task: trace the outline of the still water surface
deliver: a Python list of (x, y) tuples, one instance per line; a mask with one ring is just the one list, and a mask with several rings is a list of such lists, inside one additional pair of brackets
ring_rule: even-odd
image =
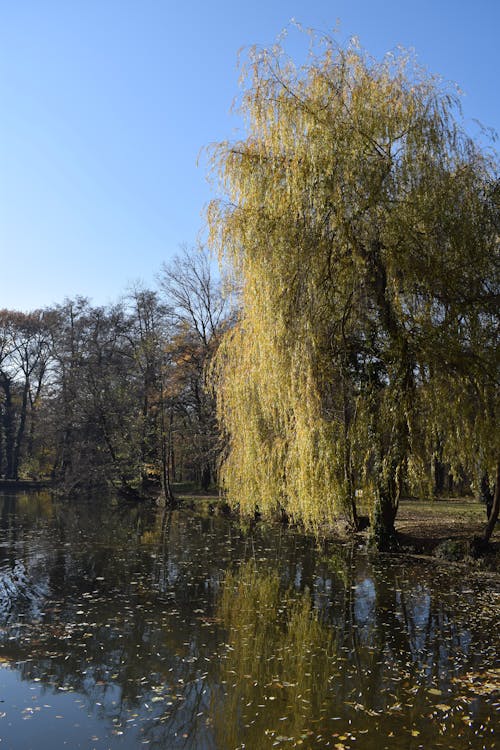
[(107, 501), (72, 503), (41, 494), (0, 494), (0, 750), (56, 750), (60, 748), (186, 748), (190, 750), (264, 750), (268, 748), (343, 749), (494, 748), (498, 719), (498, 592), (494, 580), (464, 580), (458, 572), (409, 559), (372, 558), (352, 545), (333, 545), (321, 550), (309, 537), (275, 528), (243, 532), (228, 520), (201, 512), (149, 510), (117, 506)]

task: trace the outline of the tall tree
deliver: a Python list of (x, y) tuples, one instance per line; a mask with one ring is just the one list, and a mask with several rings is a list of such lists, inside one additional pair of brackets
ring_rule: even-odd
[(176, 444), (179, 451), (185, 454), (186, 460), (193, 468), (197, 482), (206, 490), (215, 479), (219, 440), (213, 395), (206, 386), (206, 371), (223, 333), (231, 323), (232, 303), (231, 295), (224, 292), (217, 272), (206, 248), (197, 247), (192, 249), (186, 248), (170, 264), (164, 264), (159, 280), (162, 294), (169, 311), (171, 322), (171, 335), (166, 347), (167, 360), (164, 372), (166, 393), (170, 400), (172, 425), (177, 437)]
[(109, 482), (120, 489), (130, 489), (138, 483), (140, 478), (140, 425), (141, 389), (130, 340), (131, 321), (121, 305), (94, 308), (84, 299), (67, 301), (55, 310), (52, 345), (57, 367), (54, 388), (53, 428), (57, 447), (54, 475), (69, 487)]
[(172, 447), (171, 416), (172, 408), (165, 386), (165, 371), (168, 359), (167, 346), (170, 337), (169, 308), (160, 302), (158, 293), (153, 291), (136, 287), (130, 295), (131, 309), (131, 342), (134, 355), (134, 363), (139, 375), (139, 388), (141, 395), (141, 427), (140, 448), (142, 479), (143, 486), (152, 480), (152, 475), (160, 478), (164, 499), (169, 504), (173, 502), (171, 461)]
[[(468, 430), (475, 451), (482, 445), (490, 463), (498, 453), (498, 396), (486, 399), (492, 416), (479, 431), (479, 418), (469, 419), (457, 392), (466, 393), (465, 383), (476, 383), (475, 391), (497, 393), (498, 360), (494, 361), (495, 306), (498, 302), (498, 200), (493, 197), (496, 174), (496, 159), (480, 149), (460, 127), (457, 99), (402, 52), (386, 56), (380, 63), (370, 58), (355, 44), (344, 49), (328, 38), (313, 43), (308, 63), (299, 69), (277, 48), (250, 51), (241, 108), (248, 124), (248, 137), (237, 143), (222, 142), (212, 151), (213, 167), (226, 197), (209, 205), (210, 240), (242, 280), (242, 313), (240, 323), (226, 338), (218, 354), (219, 411), (229, 446), (221, 477), (231, 499), (246, 510), (283, 511), (316, 530), (340, 513), (357, 523), (356, 497), (362, 494), (370, 502), (376, 541), (380, 548), (392, 545), (394, 521), (418, 434), (427, 447), (430, 427), (421, 422), (417, 406), (421, 392), (434, 399), (452, 382), (452, 398), (439, 406), (459, 432)], [(476, 417), (487, 402), (476, 397)]]
[[(5, 474), (8, 479), (19, 479), (22, 458), (26, 468), (31, 464), (31, 470), (36, 470), (33, 453), (38, 406), (44, 389), (47, 383), (47, 371), (50, 358), (49, 334), (46, 314), (42, 310), (28, 313), (6, 310), (1, 310), (0, 315), (0, 387), (2, 394), (0, 405), (2, 429), (0, 427), (0, 444), (4, 449), (5, 467)], [(0, 472), (2, 460), (0, 454)]]

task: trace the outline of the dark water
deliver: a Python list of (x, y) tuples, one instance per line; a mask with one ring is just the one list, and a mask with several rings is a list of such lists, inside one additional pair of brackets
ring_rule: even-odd
[(351, 545), (319, 550), (311, 539), (275, 528), (244, 533), (225, 519), (190, 511), (148, 512), (96, 502), (70, 503), (40, 495), (0, 495), (0, 750), (55, 750), (59, 748), (175, 748), (230, 750), (272, 748), (351, 748), (381, 750), (385, 748), (494, 748), (499, 709), (498, 596), (495, 580), (463, 579), (460, 573), (410, 560), (372, 559)]

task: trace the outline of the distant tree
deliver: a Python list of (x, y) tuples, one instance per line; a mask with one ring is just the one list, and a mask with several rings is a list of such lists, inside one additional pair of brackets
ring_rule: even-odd
[(50, 417), (50, 425), (54, 446), (53, 478), (71, 485), (76, 482), (78, 459), (78, 449), (81, 419), (79, 407), (79, 396), (81, 392), (80, 378), (84, 356), (85, 317), (90, 305), (88, 299), (80, 297), (74, 300), (66, 300), (52, 309), (51, 346), (55, 364), (54, 387)]
[(171, 504), (174, 499), (171, 485), (173, 440), (171, 425), (172, 405), (165, 387), (165, 371), (167, 359), (167, 349), (170, 336), (169, 308), (160, 302), (158, 293), (153, 291), (136, 286), (129, 296), (130, 312), (132, 325), (130, 338), (135, 366), (138, 370), (139, 381), (138, 385), (141, 396), (140, 425), (141, 423), (140, 450), (143, 484), (153, 481), (155, 477), (159, 477), (165, 501)]
[[(354, 44), (344, 49), (330, 39), (322, 39), (319, 53), (313, 45), (308, 63), (298, 70), (279, 48), (251, 50), (242, 102), (249, 135), (238, 143), (221, 143), (212, 151), (213, 169), (228, 200), (213, 201), (208, 211), (212, 243), (242, 281), (241, 322), (226, 336), (218, 352), (218, 409), (229, 447), (221, 479), (232, 501), (249, 512), (281, 510), (316, 530), (343, 513), (357, 526), (357, 497), (370, 503), (376, 544), (390, 548), (401, 490), (416, 478), (419, 456), (430, 462), (437, 431), (446, 432), (443, 460), (471, 461), (480, 454), (493, 474), (499, 457), (497, 328), (498, 322), (498, 201), (495, 193), (497, 162), (466, 135), (459, 124), (457, 99), (402, 51), (375, 62)], [(433, 417), (426, 425), (420, 411)]]
[(208, 252), (205, 248), (184, 249), (181, 254), (163, 266), (159, 279), (161, 292), (169, 313), (172, 325), (172, 334), (167, 345), (167, 364), (164, 374), (166, 391), (170, 400), (172, 427), (175, 431), (177, 449), (185, 458), (184, 462), (192, 465), (195, 478), (203, 489), (207, 489), (216, 477), (216, 468), (219, 446), (219, 438), (213, 394), (206, 386), (206, 374), (207, 366), (217, 348), (222, 334), (230, 324), (232, 307), (230, 295), (225, 294)]
[(129, 335), (131, 324), (121, 305), (93, 308), (86, 299), (68, 300), (54, 311), (52, 331), (52, 344), (55, 367), (53, 394), (53, 431), (56, 444), (55, 477), (64, 482), (68, 488), (85, 485), (110, 483), (120, 489), (131, 490), (138, 484), (140, 475), (139, 428), (140, 394)]
[(33, 469), (35, 432), (37, 424), (37, 413), (44, 388), (47, 383), (47, 371), (50, 358), (50, 343), (46, 315), (42, 310), (26, 313), (8, 310), (0, 310), (0, 384), (1, 394), (0, 405), (2, 430), (0, 430), (0, 471), (3, 462), (6, 479), (18, 479), (22, 460)]

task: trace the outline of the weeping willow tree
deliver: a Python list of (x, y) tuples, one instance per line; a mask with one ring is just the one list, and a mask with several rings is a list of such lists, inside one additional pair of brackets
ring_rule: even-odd
[[(355, 43), (343, 49), (329, 38), (313, 42), (307, 64), (297, 68), (278, 45), (268, 50), (252, 49), (244, 71), (241, 110), (246, 119), (247, 136), (237, 143), (223, 142), (212, 148), (212, 167), (224, 197), (211, 203), (208, 214), (212, 244), (242, 283), (241, 317), (220, 348), (214, 368), (219, 414), (228, 442), (220, 476), (230, 499), (246, 511), (283, 512), (315, 531), (341, 514), (357, 526), (357, 497), (370, 505), (376, 540), (381, 547), (391, 544), (399, 499), (411, 465), (413, 474), (432, 442), (428, 435), (450, 427), (469, 441), (468, 456), (478, 452), (478, 440), (486, 440), (489, 463), (499, 451), (490, 418), (486, 435), (477, 432), (479, 410), (472, 421), (463, 406), (456, 379), (493, 389), (496, 375), (492, 356), (493, 313), (498, 296), (498, 203), (494, 193), (496, 163), (461, 129), (457, 99), (402, 51), (378, 61), (369, 58)], [(438, 408), (447, 416), (424, 424), (420, 409), (443, 396)]]

